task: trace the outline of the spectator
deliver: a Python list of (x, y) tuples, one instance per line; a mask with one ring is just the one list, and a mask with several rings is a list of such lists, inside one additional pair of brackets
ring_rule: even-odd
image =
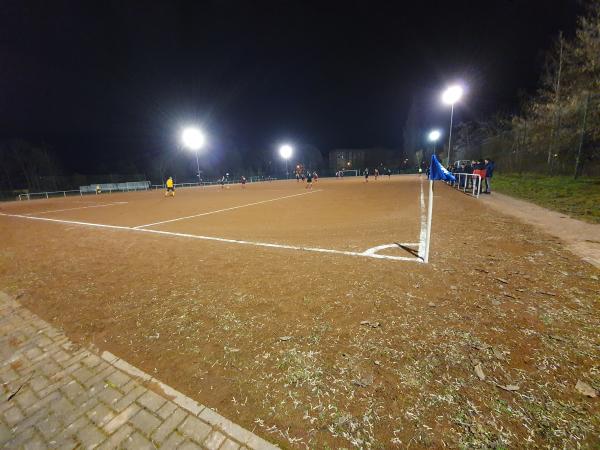
[[(460, 164), (459, 173), (463, 173), (462, 174), (466, 173), (466, 167), (464, 163)], [(466, 183), (466, 179), (463, 179), (463, 177), (461, 177), (460, 184), (459, 188), (464, 188)]]
[[(469, 174), (473, 174), (473, 166), (475, 162), (476, 161), (472, 161), (469, 163), (465, 166), (465, 173)], [(466, 184), (466, 189), (471, 189), (472, 185), (472, 177), (467, 177)]]
[(486, 172), (485, 176), (486, 188), (484, 192), (486, 194), (491, 194), (491, 179), (493, 176), (493, 172), (495, 168), (495, 163), (489, 158), (487, 158), (483, 161), (485, 161), (485, 168)]
[(478, 194), (481, 192), (481, 180), (484, 180), (486, 177), (486, 173), (485, 164), (478, 160), (473, 166), (473, 173), (474, 175), (478, 175), (481, 177), (479, 178), (474, 177), (475, 189)]

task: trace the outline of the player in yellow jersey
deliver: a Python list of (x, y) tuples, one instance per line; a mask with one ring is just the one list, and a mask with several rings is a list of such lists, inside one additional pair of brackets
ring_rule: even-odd
[(166, 189), (165, 196), (168, 196), (170, 192), (171, 196), (175, 196), (174, 182), (173, 181), (172, 177), (169, 177), (166, 182)]

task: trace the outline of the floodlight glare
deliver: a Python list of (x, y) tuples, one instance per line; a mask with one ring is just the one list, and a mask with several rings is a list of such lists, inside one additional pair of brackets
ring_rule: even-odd
[(197, 151), (203, 146), (205, 142), (205, 138), (203, 134), (200, 130), (196, 128), (191, 127), (183, 130), (182, 137), (182, 141), (185, 147), (191, 150)]
[(442, 96), (442, 100), (445, 104), (452, 105), (458, 101), (462, 97), (463, 93), (463, 88), (458, 85), (448, 87), (443, 93)]
[(429, 141), (434, 142), (436, 142), (441, 136), (441, 132), (438, 130), (433, 130), (429, 133), (428, 137)]
[(287, 160), (288, 159), (291, 157), (293, 150), (293, 149), (290, 145), (286, 144), (284, 145), (282, 145), (279, 150), (280, 154), (281, 157)]

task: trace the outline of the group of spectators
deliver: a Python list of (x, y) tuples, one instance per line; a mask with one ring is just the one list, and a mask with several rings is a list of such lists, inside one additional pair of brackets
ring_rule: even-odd
[(448, 168), (449, 171), (454, 174), (463, 173), (476, 175), (480, 175), (482, 181), (485, 181), (485, 190), (482, 190), (482, 187), (479, 183), (479, 178), (475, 177), (461, 177), (459, 187), (469, 189), (475, 188), (475, 191), (486, 194), (491, 194), (491, 181), (495, 167), (495, 163), (489, 158), (485, 158), (483, 161), (479, 160), (472, 160), (471, 162), (463, 163), (459, 165), (455, 165)]

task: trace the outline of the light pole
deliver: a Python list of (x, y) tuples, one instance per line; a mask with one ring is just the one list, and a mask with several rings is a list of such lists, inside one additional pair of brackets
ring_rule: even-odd
[(288, 161), (291, 156), (293, 152), (293, 150), (292, 146), (288, 144), (283, 144), (285, 145), (280, 146), (279, 151), (281, 157), (285, 160), (286, 166), (286, 179), (290, 178), (289, 177), (288, 170)]
[(447, 165), (450, 165), (450, 158), (452, 133), (453, 121), (453, 116), (454, 104), (462, 97), (463, 93), (463, 88), (458, 85), (448, 87), (443, 93), (442, 96), (442, 102), (451, 106), (450, 128), (449, 131), (448, 156)]
[(183, 130), (181, 138), (184, 146), (190, 150), (194, 151), (196, 156), (197, 166), (197, 171), (198, 183), (201, 183), (199, 163), (198, 151), (204, 146), (205, 140), (204, 135), (200, 129), (193, 127), (188, 127)]

